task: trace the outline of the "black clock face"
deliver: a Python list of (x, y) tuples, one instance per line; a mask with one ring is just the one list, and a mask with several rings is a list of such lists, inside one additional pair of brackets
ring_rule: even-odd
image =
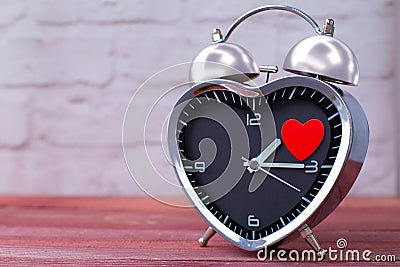
[[(188, 103), (179, 117), (178, 144), (183, 165), (190, 183), (201, 200), (213, 215), (232, 231), (249, 240), (256, 240), (276, 232), (301, 214), (317, 195), (327, 178), (338, 153), (342, 132), (341, 121), (338, 111), (328, 97), (313, 89), (305, 87), (288, 87), (282, 88), (262, 97), (250, 98), (242, 97), (232, 92), (219, 90), (209, 91), (197, 96)], [(232, 119), (231, 128), (237, 127), (245, 130), (249, 146), (248, 154), (233, 149), (239, 142), (233, 143), (228, 130), (219, 122), (199, 115), (206, 113), (218, 112), (218, 105), (228, 106), (239, 119)], [(213, 193), (212, 183), (227, 171), (229, 167), (230, 178), (238, 182), (220, 198), (216, 199), (210, 197)], [(203, 139), (213, 140), (216, 149), (214, 161), (207, 163), (198, 160), (201, 155), (199, 147)], [(266, 110), (272, 111), (272, 120), (266, 114)]]

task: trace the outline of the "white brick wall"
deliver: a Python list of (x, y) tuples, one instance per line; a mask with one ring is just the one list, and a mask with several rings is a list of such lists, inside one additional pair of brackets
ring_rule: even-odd
[(28, 143), (30, 139), (29, 118), (29, 98), (30, 93), (25, 90), (17, 89), (12, 90), (0, 89), (0, 147), (10, 149), (22, 149), (23, 146)]
[[(0, 0), (0, 193), (55, 194), (143, 194), (132, 181), (125, 166), (121, 148), (121, 127), (126, 106), (135, 89), (150, 76), (168, 66), (192, 60), (196, 53), (210, 43), (211, 28), (220, 27), (224, 33), (234, 19), (249, 9), (273, 2), (267, 1), (239, 1), (217, 0), (211, 1), (159, 0), (151, 1), (129, 0), (36, 0)], [(398, 171), (396, 155), (396, 127), (400, 118), (396, 102), (396, 66), (394, 56), (400, 52), (396, 41), (399, 31), (395, 27), (396, 8), (393, 0), (377, 1), (324, 1), (281, 1), (300, 8), (321, 23), (327, 17), (335, 18), (337, 27), (336, 36), (346, 42), (358, 56), (361, 69), (361, 80), (359, 88), (348, 88), (359, 100), (366, 111), (371, 127), (371, 144), (365, 167), (352, 193), (360, 195), (396, 195)], [(274, 64), (281, 66), (285, 55), (292, 45), (301, 39), (313, 34), (312, 29), (294, 15), (271, 12), (257, 15), (240, 26), (230, 39), (249, 49), (260, 64)]]

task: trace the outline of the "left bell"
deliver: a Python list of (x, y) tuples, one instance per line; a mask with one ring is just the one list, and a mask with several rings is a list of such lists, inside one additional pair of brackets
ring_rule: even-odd
[(211, 45), (203, 49), (194, 59), (190, 69), (190, 81), (199, 82), (215, 79), (227, 79), (243, 83), (255, 78), (260, 74), (258, 65), (248, 51), (239, 45), (231, 43), (220, 42)]

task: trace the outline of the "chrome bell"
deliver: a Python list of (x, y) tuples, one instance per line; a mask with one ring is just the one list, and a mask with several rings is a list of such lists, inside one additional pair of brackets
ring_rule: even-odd
[[(358, 85), (359, 77), (359, 67), (356, 57), (350, 48), (343, 42), (333, 37), (333, 20), (326, 20), (324, 27), (324, 33), (307, 38), (299, 42), (291, 49), (286, 57), (283, 65), (283, 69), (290, 72), (302, 75), (315, 77), (330, 82), (356, 86)], [(327, 25), (332, 25), (331, 33), (325, 32)]]
[[(259, 67), (253, 58), (247, 50), (240, 46), (232, 43), (221, 42), (219, 43), (215, 43), (203, 49), (194, 59), (190, 71), (190, 81), (204, 81), (214, 79), (227, 79), (239, 82), (245, 82), (255, 78), (260, 74)], [(218, 36), (219, 30), (215, 29), (213, 32), (213, 40), (215, 41)]]

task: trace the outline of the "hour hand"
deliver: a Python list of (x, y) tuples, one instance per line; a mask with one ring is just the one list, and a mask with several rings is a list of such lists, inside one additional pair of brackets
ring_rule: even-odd
[(259, 164), (263, 162), (278, 148), (281, 143), (281, 140), (278, 138), (276, 138), (260, 153), (260, 155), (255, 158)]
[[(256, 163), (257, 166), (262, 163), (278, 148), (281, 143), (281, 140), (278, 138), (276, 138), (256, 157), (250, 160), (255, 163)], [(251, 173), (257, 170), (253, 168), (252, 169), (250, 165), (247, 169), (247, 170)]]

